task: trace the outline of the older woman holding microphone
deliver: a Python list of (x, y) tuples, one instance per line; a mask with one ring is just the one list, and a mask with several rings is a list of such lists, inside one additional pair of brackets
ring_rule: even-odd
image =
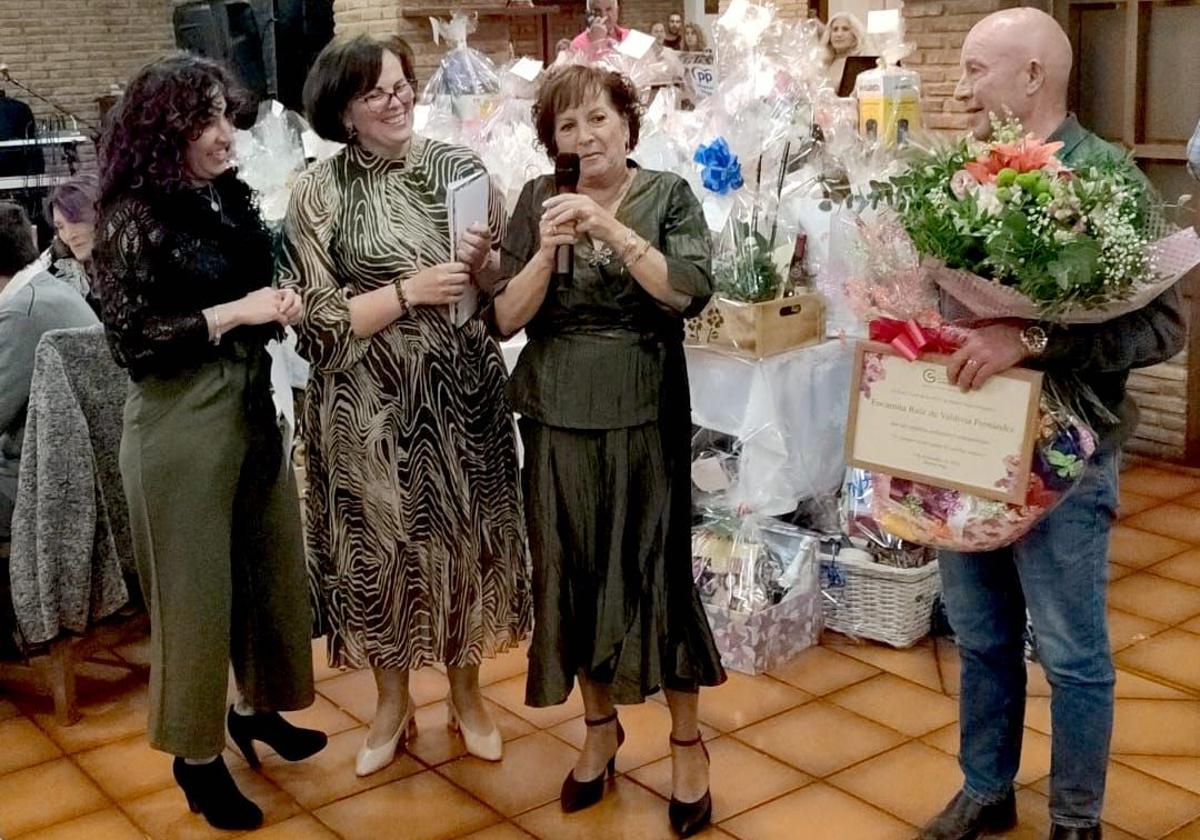
[[(698, 690), (726, 678), (690, 572), (690, 407), (682, 336), (683, 317), (702, 308), (711, 293), (710, 244), (700, 205), (687, 184), (675, 175), (641, 169), (626, 158), (638, 141), (638, 95), (627, 78), (598, 68), (573, 66), (552, 74), (543, 84), (533, 111), (541, 143), (567, 167), (578, 166), (577, 193), (555, 195), (555, 178), (541, 177), (525, 185), (502, 248), (502, 275), (510, 278), (490, 312), (498, 333), (511, 334), (524, 327), (529, 339), (510, 384), (525, 446), (526, 518), (534, 564), (534, 627), (527, 691), (529, 705), (548, 706), (565, 702), (578, 676), (586, 711), (587, 737), (577, 764), (562, 784), (561, 805), (569, 813), (599, 802), (624, 736), (615, 708), (665, 690), (672, 717), (673, 793), (669, 812), (673, 828), (684, 837), (701, 830), (711, 818), (707, 757), (697, 726)], [(574, 246), (571, 269), (556, 273), (556, 250)]]

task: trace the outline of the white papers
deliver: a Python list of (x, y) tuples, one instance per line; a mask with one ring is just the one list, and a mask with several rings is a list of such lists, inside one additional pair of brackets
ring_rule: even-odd
[(725, 472), (719, 459), (712, 457), (698, 459), (691, 464), (691, 478), (693, 483), (702, 493), (713, 493), (728, 490), (730, 486), (729, 478)]
[(432, 109), (432, 105), (426, 104), (415, 104), (413, 110), (413, 131), (420, 132), (424, 130), (429, 120)]
[(301, 138), (306, 159), (321, 161), (333, 156), (344, 148), (343, 144), (321, 138), (313, 130), (306, 130), (302, 132)]
[[(447, 212), (451, 259), (458, 261), (458, 243), (473, 224), (487, 225), (490, 182), (486, 172), (481, 171), (449, 184), (447, 188)], [(462, 327), (478, 310), (478, 291), (472, 284), (459, 302), (449, 306), (449, 318), (455, 326)]]
[(543, 62), (531, 57), (521, 57), (508, 71), (525, 81), (533, 83), (541, 73), (543, 68)]
[(617, 46), (617, 51), (636, 60), (641, 59), (655, 43), (655, 39), (652, 35), (636, 30), (630, 30), (626, 36)]
[(883, 10), (869, 11), (867, 17), (867, 32), (871, 35), (890, 33), (897, 33), (901, 31), (901, 13), (899, 9), (889, 9)]

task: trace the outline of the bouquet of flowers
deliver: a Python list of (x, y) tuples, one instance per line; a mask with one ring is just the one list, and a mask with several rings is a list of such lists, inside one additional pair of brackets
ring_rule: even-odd
[[(1075, 487), (1096, 447), (1095, 434), (1051, 383), (1045, 381), (1039, 401), (1038, 425), (1025, 497), (1019, 504), (990, 500), (963, 491), (905, 479), (874, 471), (852, 470), (853, 480), (843, 492), (843, 509), (849, 535), (866, 537), (879, 546), (891, 548), (888, 537), (933, 548), (972, 552), (990, 551), (1008, 545), (1022, 537)], [(847, 299), (868, 322), (870, 339), (888, 344), (910, 361), (925, 353), (952, 354), (969, 336), (968, 328), (941, 322), (931, 279), (921, 266), (921, 257), (901, 228), (901, 220), (884, 218), (881, 222), (859, 222), (860, 246), (865, 252), (858, 275), (847, 282)], [(872, 385), (885, 375), (882, 355), (867, 352), (860, 387), (868, 398)], [(1014, 486), (1016, 459), (1009, 461), (1010, 471), (1001, 490)]]
[(975, 315), (984, 318), (1015, 317), (1068, 323), (1101, 322), (1135, 310), (1156, 298), (1200, 261), (1200, 240), (1190, 228), (1161, 239), (1166, 224), (1129, 161), (1097, 159), (1069, 169), (1056, 156), (1061, 143), (1044, 143), (1024, 134), (1019, 122), (996, 123), (992, 142), (983, 143), (966, 138), (944, 148), (919, 152), (906, 172), (876, 185), (876, 197), (893, 207), (934, 281)]

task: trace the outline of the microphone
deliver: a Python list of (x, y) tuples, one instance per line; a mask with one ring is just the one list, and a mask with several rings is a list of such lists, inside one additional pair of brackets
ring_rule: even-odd
[[(559, 153), (555, 159), (555, 185), (557, 195), (576, 193), (580, 175), (580, 158), (578, 154), (568, 153)], [(569, 280), (573, 279), (574, 249), (573, 245), (559, 245), (556, 250), (555, 269), (552, 277), (556, 280)]]

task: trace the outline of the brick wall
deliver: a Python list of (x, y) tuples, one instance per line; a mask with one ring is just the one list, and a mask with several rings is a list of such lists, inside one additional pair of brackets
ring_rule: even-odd
[(959, 51), (967, 32), (986, 15), (999, 10), (1023, 5), (1017, 0), (906, 0), (903, 8), (907, 37), (918, 49), (904, 64), (920, 72), (922, 79), (922, 94), (926, 127), (936, 130), (962, 130), (967, 126), (961, 106), (953, 100), (954, 88), (959, 76)]
[[(96, 98), (107, 94), (112, 84), (126, 82), (137, 67), (175, 48), (170, 5), (166, 0), (41, 0), (35, 4), (26, 0), (0, 0), (0, 59), (8, 64), (14, 78), (93, 125), (100, 121)], [(54, 115), (54, 110), (13, 86), (0, 83), (9, 95), (27, 101), (38, 119)], [(94, 148), (89, 144), (79, 149), (84, 170), (94, 166)], [(54, 168), (55, 159), (48, 155), (48, 163)]]
[[(774, 0), (774, 4), (779, 15), (784, 19), (792, 20), (809, 17), (810, 0)], [(729, 0), (720, 0), (719, 8), (721, 13), (725, 12), (729, 5)], [(815, 0), (812, 5), (815, 9)]]
[[(356, 34), (400, 34), (414, 49), (418, 76), (424, 82), (437, 66), (445, 52), (445, 45), (434, 45), (428, 14), (420, 14), (421, 8), (436, 5), (392, 0), (333, 0), (337, 35)], [(541, 49), (536, 18), (514, 18), (480, 15), (478, 29), (468, 42), (471, 46), (498, 62), (505, 61), (509, 54), (509, 44), (513, 43), (517, 55), (527, 54), (540, 57)], [(563, 11), (548, 20), (551, 48), (560, 37), (572, 37), (581, 30), (584, 17), (584, 0), (562, 0), (557, 3)], [(461, 5), (465, 8), (480, 8), (479, 4), (440, 3), (441, 7)]]
[(1187, 354), (1183, 353), (1169, 362), (1132, 373), (1129, 382), (1129, 392), (1136, 401), (1140, 411), (1140, 421), (1135, 437), (1127, 447), (1131, 451), (1160, 458), (1177, 459), (1183, 456), (1185, 447), (1187, 416)]

